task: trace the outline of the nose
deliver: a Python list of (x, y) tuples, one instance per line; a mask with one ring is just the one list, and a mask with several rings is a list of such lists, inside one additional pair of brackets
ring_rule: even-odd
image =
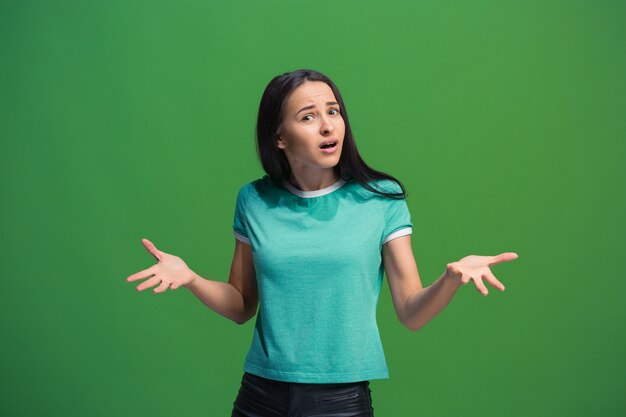
[(327, 134), (334, 131), (335, 127), (332, 122), (330, 118), (326, 115), (321, 118), (322, 122), (320, 128), (323, 134)]

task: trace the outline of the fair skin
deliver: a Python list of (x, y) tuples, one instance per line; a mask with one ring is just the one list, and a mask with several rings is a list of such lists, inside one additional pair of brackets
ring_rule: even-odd
[[(340, 112), (340, 108), (331, 88), (325, 83), (317, 81), (311, 82), (307, 81), (292, 91), (286, 100), (282, 122), (276, 142), (276, 146), (284, 151), (292, 171), (292, 176), (289, 180), (293, 185), (304, 191), (309, 191), (321, 189), (331, 185), (339, 180), (333, 168), (338, 164), (342, 149), (345, 131), (345, 124)], [(320, 145), (323, 141), (335, 138), (338, 142), (336, 151), (331, 154), (320, 151)]]
[[(282, 123), (275, 145), (284, 151), (292, 170), (292, 176), (288, 181), (303, 191), (318, 190), (329, 186), (340, 180), (334, 170), (341, 154), (345, 131), (345, 125), (332, 89), (326, 83), (307, 81), (292, 91), (285, 103)], [(444, 273), (430, 286), (423, 289), (411, 245), (411, 234), (393, 239), (382, 246), (383, 265), (387, 276), (397, 317), (410, 330), (417, 331), (445, 308), (460, 286), (473, 282), (477, 291), (486, 296), (489, 292), (483, 281), (503, 292), (505, 287), (491, 272), (490, 266), (519, 258), (515, 252), (507, 252), (494, 256), (481, 256), (471, 255), (447, 264)], [(154, 294), (186, 287), (211, 309), (239, 324), (243, 324), (256, 314), (259, 300), (258, 290), (252, 256), (251, 246), (236, 239), (228, 282), (214, 281), (203, 278), (191, 270), (182, 259), (157, 249), (153, 243), (146, 239), (141, 240), (146, 250), (159, 262), (151, 267), (126, 277), (128, 282), (149, 278), (135, 288), (139, 291), (154, 287)], [(338, 140), (337, 151), (330, 154), (321, 152), (319, 146), (322, 142), (331, 139)]]

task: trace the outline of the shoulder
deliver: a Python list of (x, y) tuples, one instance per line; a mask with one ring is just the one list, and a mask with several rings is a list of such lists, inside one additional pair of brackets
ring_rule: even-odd
[(259, 196), (268, 190), (276, 188), (268, 175), (264, 175), (263, 177), (252, 180), (244, 184), (239, 188), (238, 193), (238, 198), (245, 199), (253, 198)]
[(402, 193), (402, 189), (399, 184), (395, 181), (388, 179), (378, 179), (373, 181), (375, 188), (385, 192), (392, 193)]
[[(367, 181), (367, 184), (374, 189), (384, 193), (389, 193), (394, 194), (403, 192), (402, 187), (395, 181), (388, 179), (375, 179)], [(365, 186), (360, 185), (359, 188), (361, 193), (368, 196), (384, 198), (385, 196), (377, 193), (364, 187)]]

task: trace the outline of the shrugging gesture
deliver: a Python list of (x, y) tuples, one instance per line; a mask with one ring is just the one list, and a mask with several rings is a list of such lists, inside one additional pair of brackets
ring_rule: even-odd
[(136, 287), (137, 291), (141, 291), (157, 285), (159, 286), (153, 290), (153, 293), (161, 293), (169, 289), (174, 290), (181, 286), (185, 286), (194, 280), (195, 274), (180, 257), (166, 253), (157, 249), (153, 243), (147, 239), (141, 239), (142, 243), (146, 250), (159, 262), (147, 269), (137, 272), (125, 278), (128, 283), (139, 279), (150, 278)]
[(444, 273), (437, 280), (423, 289), (413, 254), (409, 235), (393, 239), (383, 246), (383, 257), (386, 271), (393, 298), (394, 304), (399, 320), (408, 328), (413, 331), (420, 329), (441, 311), (450, 301), (461, 286), (473, 280), (477, 290), (484, 295), (488, 295), (488, 291), (482, 280), (484, 279), (493, 287), (502, 291), (506, 288), (493, 274), (489, 268), (493, 265), (517, 259), (519, 254), (512, 252), (507, 252), (494, 256), (487, 256), (469, 255), (455, 262), (448, 263)]
[(493, 274), (490, 269), (490, 266), (501, 263), (517, 259), (518, 255), (514, 252), (506, 252), (495, 256), (484, 256), (470, 255), (465, 257), (458, 261), (447, 264), (446, 274), (452, 279), (457, 281), (464, 285), (473, 280), (477, 290), (485, 296), (488, 296), (488, 291), (482, 280), (483, 278), (492, 286), (504, 292), (505, 287)]

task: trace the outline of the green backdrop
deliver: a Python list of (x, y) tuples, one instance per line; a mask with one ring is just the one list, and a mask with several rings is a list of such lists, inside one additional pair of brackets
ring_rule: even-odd
[(204, 278), (226, 281), (234, 248), (233, 211), (238, 187), (264, 174), (255, 152), (253, 135), (260, 96), (272, 76), (300, 68), (313, 68), (330, 76), (342, 92), (361, 154), (370, 166), (398, 177), (406, 185), (414, 227), (412, 242), (423, 286), (433, 283), (449, 263), (469, 254), (491, 255), (514, 250), (520, 259), (492, 267), (507, 289), (481, 296), (471, 284), (461, 288), (447, 308), (415, 334), (397, 321), (386, 279), (378, 306), (378, 319), (391, 377), (370, 383), (377, 417), (430, 416), (614, 416), (625, 410), (625, 313), (618, 300), (624, 293), (626, 115), (626, 5), (620, 1), (281, 1), (217, 1), (4, 1), (0, 3), (1, 255), (3, 274), (0, 304), (3, 330), (1, 416), (227, 416), (238, 390), (255, 320), (239, 326), (207, 308), (187, 290), (137, 293), (125, 278), (155, 262), (139, 241), (146, 236), (160, 249), (180, 256)]

